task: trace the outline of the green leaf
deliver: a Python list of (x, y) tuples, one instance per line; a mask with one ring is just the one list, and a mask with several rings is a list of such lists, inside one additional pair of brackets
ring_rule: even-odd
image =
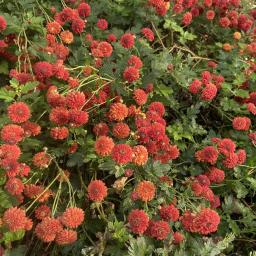
[(250, 185), (250, 187), (254, 190), (256, 190), (256, 179), (252, 178), (253, 177), (249, 177), (245, 180), (249, 181)]
[(136, 239), (130, 239), (130, 246), (128, 248), (128, 255), (131, 256), (145, 256), (150, 255), (151, 251), (152, 253), (153, 246), (146, 243), (146, 241), (144, 237), (139, 237)]
[(7, 61), (3, 60), (1, 60), (0, 63), (0, 74), (4, 74), (8, 75), (9, 71), (9, 66)]
[(34, 82), (28, 82), (23, 86), (21, 88), (21, 93), (25, 94), (37, 87), (39, 83), (36, 81), (32, 81)]
[(11, 198), (6, 192), (0, 189), (0, 206), (6, 209), (12, 207)]
[(234, 91), (235, 96), (238, 96), (242, 98), (248, 98), (249, 96), (249, 91), (240, 89), (238, 89)]
[(13, 241), (16, 241), (22, 239), (25, 233), (25, 231), (23, 230), (19, 230), (15, 232), (8, 232), (4, 233), (2, 240), (3, 241), (7, 244)]
[(7, 101), (5, 102), (9, 102), (13, 101), (15, 96), (16, 96), (16, 92), (10, 90), (4, 89), (6, 88), (1, 88), (0, 91), (0, 99)]

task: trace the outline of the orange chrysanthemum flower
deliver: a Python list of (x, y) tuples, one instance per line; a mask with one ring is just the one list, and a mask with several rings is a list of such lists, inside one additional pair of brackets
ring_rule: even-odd
[(26, 225), (29, 219), (27, 218), (24, 210), (16, 207), (12, 207), (5, 211), (3, 217), (3, 223), (7, 226), (10, 231), (14, 232), (19, 230), (26, 229)]
[(107, 136), (101, 136), (96, 140), (94, 148), (97, 154), (101, 156), (106, 156), (110, 155), (114, 146), (114, 142), (113, 142), (112, 138), (111, 138)]
[(76, 207), (72, 207), (67, 209), (66, 210), (61, 217), (60, 220), (63, 225), (69, 228), (77, 228), (84, 220), (84, 211), (81, 209)]
[(104, 200), (104, 199), (107, 195), (107, 188), (104, 182), (100, 180), (93, 180), (95, 181), (91, 181), (88, 187), (88, 193), (89, 199), (93, 201), (100, 202)]
[(62, 230), (62, 226), (59, 220), (47, 217), (48, 218), (44, 218), (41, 223), (38, 224), (35, 229), (35, 233), (38, 238), (44, 242), (53, 242), (57, 234), (58, 233)]
[(62, 32), (61, 32), (60, 36), (63, 42), (67, 44), (71, 44), (73, 42), (74, 38), (73, 33), (67, 30)]
[(148, 159), (148, 152), (146, 148), (147, 147), (145, 147), (141, 145), (138, 145), (133, 147), (133, 162), (137, 165), (142, 165), (146, 164), (146, 163)]
[(128, 109), (126, 105), (121, 103), (114, 103), (110, 106), (109, 117), (112, 120), (119, 121), (123, 121), (128, 115)]
[(137, 194), (139, 199), (145, 202), (150, 201), (155, 197), (155, 194), (156, 190), (155, 186), (152, 182), (148, 181), (142, 181), (137, 185), (136, 190), (135, 190)]
[(57, 234), (55, 240), (55, 242), (59, 245), (65, 245), (73, 243), (77, 240), (77, 232), (73, 230), (69, 230), (63, 229), (65, 230), (62, 230), (58, 233)]

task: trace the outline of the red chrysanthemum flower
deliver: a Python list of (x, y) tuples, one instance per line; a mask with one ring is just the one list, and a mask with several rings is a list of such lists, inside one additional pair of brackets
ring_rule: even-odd
[(1, 131), (1, 138), (4, 143), (9, 144), (15, 144), (23, 140), (24, 135), (24, 131), (22, 127), (14, 124), (4, 125)]
[(195, 158), (196, 156), (197, 161), (202, 162), (207, 162), (213, 165), (214, 164), (215, 164), (218, 158), (218, 152), (216, 148), (212, 146), (206, 146), (204, 149), (200, 150), (195, 153)]
[(237, 153), (238, 159), (238, 160), (237, 164), (241, 164), (240, 165), (244, 163), (246, 160), (246, 151), (242, 149), (240, 149), (240, 151), (239, 149)]
[(77, 228), (84, 220), (84, 211), (80, 208), (74, 207), (70, 207), (69, 209), (68, 207), (60, 218), (61, 223), (65, 226), (69, 228)]
[(179, 218), (179, 211), (173, 204), (169, 204), (171, 205), (162, 206), (160, 210), (160, 215), (163, 220), (168, 221), (173, 221), (173, 222), (178, 220)]
[(78, 7), (77, 8), (78, 13), (80, 17), (85, 18), (89, 16), (90, 16), (91, 10), (91, 8), (89, 4), (85, 3), (80, 3)]
[(192, 21), (193, 17), (191, 12), (186, 12), (184, 15), (183, 13), (182, 24), (186, 26), (190, 24)]
[(106, 30), (108, 28), (108, 24), (107, 20), (103, 19), (99, 19), (97, 22), (97, 24), (96, 24), (99, 29), (102, 30)]
[(19, 171), (19, 163), (15, 160), (10, 158), (6, 158), (0, 161), (0, 163), (1, 168), (3, 168), (5, 170), (8, 177), (14, 177), (18, 175)]
[(238, 162), (238, 158), (237, 154), (233, 153), (229, 153), (231, 154), (226, 155), (226, 157), (223, 161), (223, 165), (227, 168), (232, 169), (237, 166)]
[(47, 217), (43, 219), (41, 223), (37, 224), (36, 228), (35, 229), (35, 233), (38, 238), (44, 242), (50, 242), (54, 241), (55, 238), (58, 233), (63, 229), (61, 224), (59, 220)]
[[(58, 59), (65, 60), (69, 54), (69, 48), (65, 46), (62, 44), (55, 44), (54, 48), (54, 52)], [(65, 71), (65, 77), (67, 78), (63, 79), (62, 77), (63, 80), (67, 80), (69, 74), (68, 73), (66, 69)]]
[(143, 65), (143, 63), (139, 57), (135, 55), (131, 55), (127, 62), (129, 66), (132, 66), (136, 68), (136, 69), (140, 69)]
[(247, 110), (254, 115), (256, 115), (256, 106), (252, 103), (248, 103), (247, 106)]
[(183, 234), (177, 231), (173, 233), (173, 243), (176, 244), (180, 244), (185, 238)]
[(203, 71), (201, 74), (201, 80), (204, 85), (208, 85), (209, 84), (212, 77), (212, 74), (208, 71)]
[(51, 161), (51, 157), (44, 151), (40, 152), (39, 152), (34, 155), (32, 160), (34, 165), (39, 168), (42, 169), (47, 168), (49, 165)]
[(106, 156), (110, 155), (114, 147), (114, 143), (112, 139), (113, 138), (111, 138), (107, 136), (101, 136), (96, 140), (94, 148), (97, 154), (101, 156)]
[(93, 201), (100, 202), (104, 200), (104, 199), (107, 195), (107, 188), (105, 184), (102, 180), (92, 180), (88, 186), (88, 195), (89, 199)]
[(36, 76), (39, 80), (43, 80), (47, 78), (51, 78), (49, 77), (53, 76), (53, 69), (52, 64), (49, 63), (45, 61), (41, 62), (39, 62), (35, 63), (33, 67), (34, 71), (34, 72)]
[(93, 131), (96, 136), (101, 136), (105, 135), (104, 136), (108, 135), (109, 131), (109, 128), (107, 124), (103, 122), (101, 122), (97, 124), (93, 127)]
[(200, 195), (201, 197), (210, 202), (213, 202), (214, 200), (215, 195), (214, 194), (210, 187), (206, 186), (202, 186), (202, 191)]
[(171, 231), (171, 229), (168, 223), (168, 222), (160, 220), (158, 221), (151, 221), (149, 225), (149, 229), (148, 232), (150, 236), (158, 240), (163, 240), (167, 238)]
[(139, 106), (140, 106), (144, 105), (147, 101), (147, 97), (148, 97), (146, 92), (144, 90), (140, 89), (136, 89), (135, 91), (134, 89), (133, 98)]
[(137, 194), (139, 199), (145, 202), (150, 201), (155, 197), (156, 189), (155, 185), (152, 182), (148, 181), (141, 181), (137, 186), (135, 190)]
[(72, 21), (77, 15), (74, 10), (68, 7), (65, 7), (61, 12), (56, 14), (54, 18), (58, 22), (62, 25), (66, 24), (65, 23), (65, 22)]
[(222, 183), (224, 181), (225, 177), (225, 172), (222, 170), (215, 167), (210, 167), (208, 172), (206, 174), (210, 181), (214, 183)]
[(51, 34), (59, 34), (61, 30), (61, 26), (58, 22), (55, 21), (47, 23), (46, 29), (47, 27), (47, 32)]
[(30, 118), (31, 114), (28, 105), (23, 102), (18, 102), (11, 104), (7, 109), (8, 116), (11, 120), (12, 122), (17, 123), (22, 123), (26, 121)]
[(28, 176), (31, 169), (30, 168), (27, 164), (23, 163), (19, 163), (18, 166), (18, 175), (21, 177), (26, 177)]
[(141, 33), (145, 36), (143, 37), (148, 38), (146, 39), (150, 42), (154, 41), (154, 35), (153, 31), (149, 28), (142, 28), (141, 31)]
[(21, 126), (24, 130), (24, 133), (26, 137), (35, 136), (39, 135), (41, 133), (41, 129), (40, 125), (37, 124), (33, 122), (28, 121), (23, 123), (22, 122)]
[(204, 235), (215, 232), (217, 229), (220, 222), (220, 217), (217, 212), (213, 210), (208, 208), (204, 208), (199, 212), (193, 222), (194, 228), (195, 228), (197, 233)]
[(71, 44), (74, 40), (74, 38), (73, 33), (67, 30), (63, 31), (60, 33), (60, 36), (62, 40), (65, 44)]
[(85, 97), (84, 93), (76, 91), (75, 92), (71, 92), (66, 95), (66, 103), (69, 108), (74, 109), (80, 109), (85, 103)]
[(22, 230), (26, 229), (26, 224), (29, 219), (26, 216), (25, 210), (15, 207), (11, 207), (4, 212), (3, 217), (3, 222), (8, 228), (11, 232), (16, 232), (14, 231)]
[(149, 105), (148, 109), (149, 111), (153, 111), (157, 113), (159, 114), (157, 115), (163, 116), (165, 112), (165, 108), (163, 104), (160, 102), (153, 102)]
[(11, 178), (6, 182), (5, 187), (5, 189), (12, 195), (19, 195), (23, 192), (24, 188), (24, 184), (23, 183), (20, 179), (16, 178)]
[(221, 154), (228, 155), (230, 153), (234, 153), (236, 148), (236, 146), (235, 142), (234, 142), (230, 139), (229, 138), (225, 138), (225, 139), (220, 140), (217, 145), (218, 147), (218, 149)]
[(211, 207), (212, 209), (216, 209), (217, 208), (221, 206), (219, 205), (221, 205), (219, 196), (215, 195), (213, 201), (210, 202)]
[(208, 84), (207, 84), (205, 88), (202, 90), (201, 95), (202, 100), (209, 101), (210, 101), (214, 98), (215, 98), (216, 95), (218, 90), (216, 86), (214, 84), (210, 83)]
[(128, 221), (130, 229), (133, 233), (138, 234), (143, 234), (146, 230), (148, 226), (149, 222), (149, 218), (148, 215), (142, 210), (134, 209), (129, 213), (128, 217)]
[(50, 217), (51, 213), (51, 209), (46, 205), (42, 205), (38, 207), (35, 210), (35, 217), (39, 220), (43, 220), (45, 218)]
[(21, 152), (20, 148), (16, 145), (15, 145), (4, 144), (0, 146), (0, 159), (9, 159), (18, 160), (19, 156), (20, 158)]
[(249, 130), (249, 129), (251, 125), (251, 120), (247, 117), (235, 117), (232, 122), (233, 128), (236, 130), (241, 131), (245, 131)]
[(77, 78), (69, 77), (68, 79), (68, 83), (70, 88), (75, 88), (79, 86), (79, 80)]
[(130, 33), (127, 33), (123, 35), (122, 36), (120, 39), (120, 43), (124, 48), (128, 48), (128, 49), (133, 47), (134, 45), (134, 41), (135, 37), (134, 35)]
[(119, 139), (123, 139), (128, 137), (130, 133), (130, 129), (128, 125), (126, 123), (120, 122), (121, 123), (116, 123), (113, 127), (113, 133), (114, 137), (118, 138)]
[(128, 115), (128, 109), (126, 105), (121, 103), (115, 103), (111, 104), (109, 112), (109, 115), (108, 115), (111, 120), (118, 121), (123, 121)]
[(184, 9), (182, 5), (182, 4), (177, 3), (177, 5), (176, 3), (173, 7), (173, 11), (176, 15), (177, 14), (181, 13)]
[(87, 112), (85, 111), (75, 109), (71, 109), (69, 112), (69, 122), (70, 126), (74, 127), (78, 127), (86, 124), (89, 120), (89, 116)]
[(148, 159), (148, 153), (147, 148), (141, 145), (136, 145), (138, 146), (134, 146), (132, 150), (133, 152), (133, 157), (132, 161), (137, 165), (142, 166), (140, 165), (145, 165)]
[(85, 24), (84, 20), (83, 20), (79, 18), (76, 18), (72, 20), (71, 27), (72, 31), (77, 34), (81, 34), (82, 33), (84, 29), (86, 24)]
[(2, 16), (0, 16), (0, 32), (4, 31), (6, 29), (7, 25), (7, 23), (4, 17)]
[(191, 184), (191, 188), (195, 196), (200, 196), (202, 194), (203, 188), (200, 184), (200, 183), (196, 181)]
[(229, 27), (231, 23), (228, 17), (222, 17), (221, 19), (220, 17), (219, 23), (221, 27), (225, 28)]
[(56, 244), (61, 245), (66, 245), (74, 243), (77, 239), (77, 232), (73, 230), (70, 230), (65, 229), (61, 230), (61, 231), (57, 233), (55, 240)]
[(103, 41), (99, 43), (97, 47), (97, 49), (100, 53), (100, 56), (94, 56), (97, 57), (109, 57), (111, 56), (113, 51), (113, 47), (108, 43), (109, 42)]
[(54, 127), (56, 128), (52, 128), (50, 131), (50, 135), (53, 139), (58, 140), (62, 140), (66, 139), (69, 135), (69, 131), (68, 128), (64, 127)]
[(129, 145), (125, 144), (118, 144), (114, 146), (111, 155), (112, 159), (117, 163), (123, 165), (121, 164), (126, 164), (132, 161), (133, 154), (133, 150), (132, 149)]
[(191, 92), (192, 94), (196, 94), (200, 92), (198, 91), (200, 91), (202, 86), (202, 82), (201, 81), (196, 79), (197, 80), (195, 80), (190, 84), (188, 89), (190, 93)]
[(209, 178), (205, 175), (201, 175), (203, 174), (196, 176), (196, 180), (198, 181), (201, 186), (205, 186), (209, 187), (210, 186), (210, 182)]
[(129, 67), (128, 67), (124, 70), (123, 75), (124, 80), (125, 80), (129, 83), (131, 83), (139, 79), (140, 75), (140, 73), (138, 69), (132, 66), (131, 66)]
[(109, 34), (107, 39), (109, 43), (110, 42), (116, 42), (117, 40), (116, 36), (113, 34)]

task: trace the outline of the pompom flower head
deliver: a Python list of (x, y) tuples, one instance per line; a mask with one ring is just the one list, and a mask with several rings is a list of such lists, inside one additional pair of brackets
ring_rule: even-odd
[(8, 116), (11, 120), (12, 122), (17, 123), (22, 123), (26, 121), (30, 118), (31, 114), (28, 105), (23, 102), (17, 102), (10, 105), (9, 106), (7, 110), (8, 114)]
[(109, 117), (111, 120), (118, 121), (123, 121), (128, 115), (128, 109), (126, 105), (122, 103), (113, 103), (110, 107), (109, 113)]
[(61, 230), (61, 231), (57, 233), (55, 240), (56, 244), (61, 245), (66, 245), (74, 243), (77, 239), (77, 232), (73, 230), (70, 230), (65, 229)]
[(114, 149), (114, 144), (113, 139), (107, 136), (101, 136), (96, 140), (94, 148), (97, 154), (101, 156), (107, 156), (111, 154), (113, 147)]
[(65, 226), (69, 228), (77, 228), (84, 220), (84, 212), (82, 209), (75, 207), (70, 207), (72, 208), (67, 208), (63, 214), (60, 218), (61, 223)]
[(30, 220), (26, 217), (25, 212), (25, 211), (21, 209), (16, 207), (13, 207), (8, 209), (4, 212), (3, 219), (3, 223), (7, 226), (10, 231), (14, 232), (20, 230), (25, 230), (26, 228), (27, 221)]
[(123, 47), (128, 49), (133, 47), (134, 45), (134, 40), (135, 36), (134, 35), (130, 33), (127, 33), (123, 35), (122, 36), (120, 39), (120, 43)]
[(136, 234), (143, 234), (146, 230), (148, 226), (149, 220), (149, 218), (147, 214), (142, 210), (135, 209), (131, 211), (128, 216), (128, 220), (129, 226), (132, 232)]
[(104, 182), (100, 180), (93, 180), (95, 181), (91, 181), (88, 187), (88, 195), (89, 199), (93, 201), (100, 202), (104, 200), (104, 199), (107, 195), (107, 188)]
[(23, 140), (24, 133), (24, 129), (20, 126), (13, 124), (9, 124), (4, 126), (1, 131), (1, 138), (4, 143), (14, 145), (12, 144), (16, 144), (19, 142)]
[(132, 161), (132, 156), (133, 152), (132, 148), (129, 145), (125, 144), (118, 144), (113, 147), (113, 148), (111, 156), (114, 161), (119, 164), (126, 164)]
[(156, 191), (156, 187), (155, 186), (152, 182), (148, 181), (141, 181), (137, 186), (135, 190), (139, 199), (145, 202), (151, 201), (155, 196)]

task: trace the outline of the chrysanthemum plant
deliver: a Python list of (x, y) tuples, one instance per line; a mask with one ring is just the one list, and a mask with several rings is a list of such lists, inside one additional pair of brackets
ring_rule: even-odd
[(213, 255), (237, 253), (241, 255), (252, 253), (256, 234), (255, 196), (256, 184), (255, 172), (256, 136), (254, 125), (256, 110), (256, 40), (256, 10), (252, 0), (141, 0), (131, 1), (103, 0), (99, 1), (69, 0), (53, 1), (25, 0), (21, 1), (1, 1), (0, 6), (0, 97), (1, 101), (0, 134), (0, 255), (128, 255), (132, 256), (155, 255)]

